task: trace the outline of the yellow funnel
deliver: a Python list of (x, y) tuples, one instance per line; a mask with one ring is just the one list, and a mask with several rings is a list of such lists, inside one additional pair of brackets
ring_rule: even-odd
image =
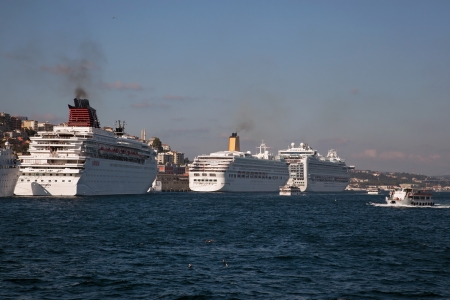
[(228, 151), (240, 151), (240, 147), (239, 136), (238, 137), (237, 133), (232, 133), (232, 134), (229, 138)]

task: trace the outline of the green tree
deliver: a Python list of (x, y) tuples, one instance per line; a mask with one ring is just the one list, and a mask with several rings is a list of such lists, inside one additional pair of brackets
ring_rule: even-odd
[(190, 163), (190, 162), (189, 158), (185, 157), (187, 158), (184, 158), (184, 164), (186, 165)]
[(160, 139), (156, 137), (153, 141), (152, 143), (152, 147), (158, 151), (158, 152), (162, 152), (163, 148), (162, 150), (162, 143)]
[(27, 153), (29, 149), (29, 144), (27, 143), (15, 143), (17, 144), (13, 144), (12, 147), (13, 151), (17, 153)]
[(25, 128), (24, 130), (30, 138), (30, 136), (34, 136), (36, 133), (37, 132), (30, 128)]

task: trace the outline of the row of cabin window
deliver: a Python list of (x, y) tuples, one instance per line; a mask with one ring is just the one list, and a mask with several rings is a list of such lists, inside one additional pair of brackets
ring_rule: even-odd
[[(23, 180), (25, 179), (21, 179), (21, 182), (25, 181)], [(30, 182), (30, 179), (28, 179), (27, 182)], [(48, 182), (53, 182), (50, 180), (48, 180)], [(59, 182), (56, 180), (54, 180), (54, 182)], [(41, 180), (41, 182), (44, 182), (44, 180)], [(65, 182), (65, 180), (62, 180), (62, 182)], [(71, 180), (68, 180), (68, 182), (71, 182)], [(37, 182), (37, 180), (34, 181)]]
[(214, 182), (212, 181), (217, 182), (217, 179), (208, 179), (210, 180), (206, 179), (194, 179), (194, 181), (198, 181), (201, 182), (205, 181), (208, 182), (206, 181)]
[(229, 174), (229, 178), (253, 178), (268, 179), (272, 179), (276, 180), (279, 179), (283, 179), (282, 177), (276, 176), (261, 176), (243, 175)]

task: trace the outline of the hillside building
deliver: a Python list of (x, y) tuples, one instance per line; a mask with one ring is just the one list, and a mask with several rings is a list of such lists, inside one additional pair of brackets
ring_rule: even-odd
[(53, 129), (54, 125), (49, 123), (49, 122), (45, 121), (47, 122), (42, 122), (38, 123), (38, 131), (53, 131)]
[(22, 122), (22, 128), (27, 128), (31, 129), (35, 131), (38, 131), (38, 121), (32, 120), (25, 120), (23, 121)]

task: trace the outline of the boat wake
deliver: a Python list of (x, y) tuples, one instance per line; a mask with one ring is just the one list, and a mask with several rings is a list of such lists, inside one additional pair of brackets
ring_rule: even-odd
[(385, 207), (404, 208), (448, 208), (446, 209), (450, 208), (450, 205), (447, 205), (435, 204), (432, 206), (423, 206), (405, 205), (392, 205), (384, 203), (377, 203), (369, 202), (368, 205), (379, 207)]

